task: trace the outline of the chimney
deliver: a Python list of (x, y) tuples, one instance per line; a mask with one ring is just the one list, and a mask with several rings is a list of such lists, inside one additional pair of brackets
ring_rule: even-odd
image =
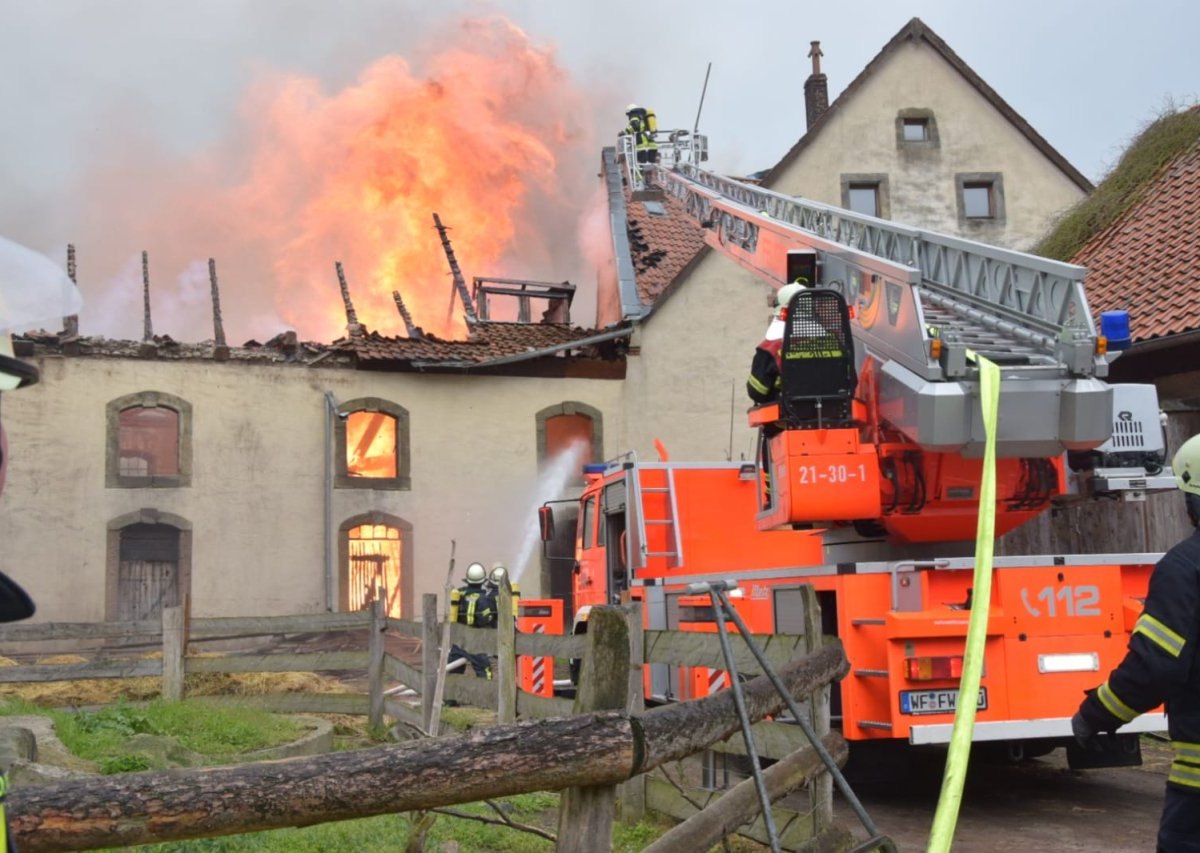
[(805, 82), (804, 86), (807, 124), (807, 128), (811, 128), (828, 108), (829, 104), (827, 81), (826, 75), (821, 72), (820, 65), (820, 59), (823, 55), (819, 41), (812, 41), (810, 51), (808, 55), (812, 60), (812, 72)]

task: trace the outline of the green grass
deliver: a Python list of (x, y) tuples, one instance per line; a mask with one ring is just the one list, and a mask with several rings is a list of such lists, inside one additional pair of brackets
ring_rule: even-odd
[(1094, 236), (1100, 233), (1140, 200), (1153, 179), (1166, 164), (1200, 140), (1200, 108), (1194, 107), (1179, 112), (1168, 106), (1161, 115), (1144, 129), (1124, 153), (1118, 163), (1090, 195), (1072, 208), (1061, 218), (1054, 228), (1033, 250), (1034, 254), (1061, 260), (1070, 260)]
[(101, 763), (105, 773), (151, 769), (144, 760), (134, 756), (114, 756), (129, 737), (139, 734), (171, 736), (187, 749), (213, 759), (225, 759), (239, 754), (282, 744), (297, 739), (303, 732), (303, 727), (289, 718), (246, 707), (215, 706), (198, 699), (175, 703), (158, 700), (144, 705), (119, 704), (100, 709), (72, 713), (59, 709), (47, 709), (14, 699), (0, 707), (1, 715), (37, 714), (54, 720), (56, 733), (67, 749), (81, 758)]

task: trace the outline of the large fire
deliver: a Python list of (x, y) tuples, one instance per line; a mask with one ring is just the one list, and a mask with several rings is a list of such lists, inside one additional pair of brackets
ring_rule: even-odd
[[(581, 274), (576, 227), (594, 184), (598, 147), (589, 126), (590, 107), (548, 49), (534, 45), (524, 33), (504, 20), (463, 21), (453, 41), (417, 67), (395, 55), (374, 61), (347, 87), (330, 93), (315, 79), (291, 75), (260, 77), (245, 97), (237, 131), (185, 164), (137, 162), (135, 184), (162, 181), (149, 205), (113, 202), (107, 222), (93, 226), (109, 244), (123, 240), (128, 252), (149, 248), (156, 285), (155, 327), (174, 335), (204, 335), (207, 280), (191, 282), (197, 258), (217, 257), (227, 327), (259, 329), (272, 315), (310, 338), (332, 339), (343, 335), (346, 323), (333, 266), (342, 261), (361, 323), (387, 334), (404, 333), (391, 293), (399, 290), (418, 325), (428, 332), (455, 338), (463, 333), (460, 305), (450, 313), (451, 279), (431, 214), (441, 214), (469, 283), (471, 275), (559, 279)], [(173, 329), (161, 280), (179, 275), (177, 306), (189, 308)], [(110, 167), (92, 183), (112, 193), (129, 185)], [(125, 179), (136, 164), (124, 165)]]

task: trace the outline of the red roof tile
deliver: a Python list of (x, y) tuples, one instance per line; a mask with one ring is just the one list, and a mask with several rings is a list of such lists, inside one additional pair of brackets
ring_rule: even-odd
[(685, 210), (681, 202), (670, 195), (657, 201), (667, 213), (663, 215), (651, 213), (646, 206), (646, 202), (630, 200), (627, 192), (626, 197), (627, 227), (639, 298), (644, 305), (654, 305), (696, 257), (705, 246), (703, 229)]
[(565, 324), (486, 322), (475, 323), (469, 340), (444, 340), (428, 334), (420, 338), (388, 337), (372, 332), (362, 337), (345, 338), (337, 342), (338, 349), (354, 353), (359, 363), (375, 362), (428, 363), (447, 365), (480, 364), (496, 359), (536, 352), (598, 335), (599, 331), (571, 327)]
[(1135, 342), (1200, 328), (1200, 144), (1196, 144), (1165, 166), (1148, 188), (1144, 196), (1108, 228), (1091, 239), (1071, 260), (1087, 267), (1086, 290), (1094, 311), (1128, 309)]

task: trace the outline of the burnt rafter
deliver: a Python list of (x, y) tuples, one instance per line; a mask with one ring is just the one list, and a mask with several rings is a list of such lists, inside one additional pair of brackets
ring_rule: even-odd
[(451, 270), (453, 281), (453, 287), (448, 311), (448, 315), (452, 315), (454, 303), (455, 292), (461, 301), (469, 324), (477, 322), (477, 316), (461, 270), (459, 266), (447, 233), (449, 229), (441, 222), (439, 214), (434, 212), (432, 216)]

